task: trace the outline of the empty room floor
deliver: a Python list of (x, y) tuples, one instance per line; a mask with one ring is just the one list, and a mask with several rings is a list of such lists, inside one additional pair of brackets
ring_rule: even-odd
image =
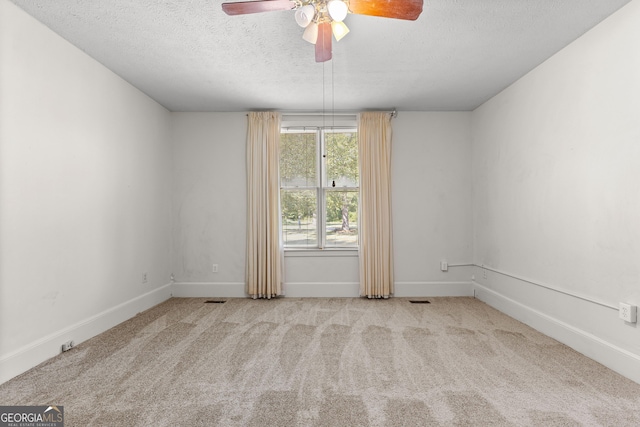
[(457, 298), (419, 298), (417, 304), (406, 298), (371, 300), (356, 298), (282, 298), (273, 300), (173, 298), (0, 385), (1, 405), (62, 405), (67, 426), (217, 426), (417, 426), (421, 425), (640, 426), (640, 385), (475, 299)]

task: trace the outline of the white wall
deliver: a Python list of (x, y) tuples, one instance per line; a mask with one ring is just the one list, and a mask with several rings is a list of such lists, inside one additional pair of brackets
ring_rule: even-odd
[(452, 295), (465, 294), (467, 287), (458, 285), (469, 282), (471, 274), (469, 267), (451, 267), (447, 273), (440, 272), (439, 261), (445, 259), (452, 264), (469, 264), (472, 259), (472, 203), (470, 182), (471, 178), (471, 114), (464, 112), (401, 112), (393, 122), (393, 137), (392, 168), (395, 277), (401, 296), (406, 290), (411, 296), (432, 295)]
[[(59, 352), (59, 344), (71, 338), (79, 342), (168, 297), (171, 291), (179, 295), (243, 296), (246, 207), (245, 157), (246, 117), (244, 113), (170, 113), (5, 0), (0, 1), (0, 382)], [(469, 294), (469, 277), (474, 274), (476, 296), (640, 382), (640, 333), (637, 326), (620, 321), (614, 308), (618, 301), (640, 304), (640, 186), (640, 125), (637, 119), (640, 103), (640, 28), (640, 0), (634, 1), (473, 113), (401, 112), (394, 121), (393, 196), (397, 296)], [(286, 259), (287, 296), (309, 295), (319, 282), (330, 296), (357, 296), (357, 253), (289, 254)], [(454, 264), (474, 262), (490, 268), (453, 267), (445, 274), (438, 269), (441, 258)], [(170, 273), (175, 274), (176, 286), (168, 285)], [(211, 271), (212, 263), (220, 265), (218, 274)], [(140, 283), (146, 270), (149, 283)]]
[[(451, 262), (469, 262), (472, 256), (471, 235), (471, 187), (470, 113), (431, 113), (401, 112), (393, 122), (393, 202), (397, 295), (469, 294), (470, 268), (453, 268), (445, 274), (439, 270), (439, 259), (446, 258)], [(176, 280), (175, 293), (186, 296), (244, 296), (244, 275), (246, 211), (245, 147), (246, 143), (246, 113), (174, 113), (172, 117), (172, 137), (174, 146), (175, 172), (173, 191), (173, 234), (174, 250), (172, 268)], [(285, 260), (285, 288), (288, 296), (358, 296), (358, 258), (355, 252), (339, 254), (326, 252), (303, 253), (287, 253)], [(219, 273), (213, 273), (211, 267), (214, 263), (219, 265)], [(318, 293), (316, 284), (322, 284), (323, 291)]]
[[(0, 0), (0, 382), (58, 353), (62, 343), (68, 340), (79, 342), (110, 327), (169, 296), (171, 166), (169, 136), (169, 112), (9, 2)], [(142, 272), (148, 273), (148, 283), (142, 284)]]
[[(481, 297), (610, 366), (640, 382), (640, 331), (637, 325), (626, 324), (618, 318), (616, 307), (620, 300), (640, 305), (640, 45), (640, 0), (635, 0), (475, 111), (473, 117), (474, 261), (497, 271), (475, 271)], [(501, 274), (506, 273), (567, 293), (558, 292)]]
[[(213, 282), (229, 286), (233, 289), (240, 288), (238, 296), (244, 296), (243, 288), (245, 269), (246, 221), (246, 183), (245, 152), (247, 121), (246, 113), (172, 113), (172, 131), (174, 172), (173, 195), (173, 244), (172, 271), (177, 283), (208, 284)], [(219, 265), (218, 273), (211, 272), (214, 263)]]

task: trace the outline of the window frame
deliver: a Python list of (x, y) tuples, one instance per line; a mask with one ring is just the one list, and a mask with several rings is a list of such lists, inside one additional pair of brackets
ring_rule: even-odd
[[(356, 224), (358, 231), (356, 245), (342, 246), (327, 245), (327, 193), (344, 190), (359, 193), (360, 188), (358, 179), (358, 186), (349, 186), (333, 187), (327, 182), (326, 139), (326, 134), (344, 132), (355, 133), (357, 138), (358, 129), (356, 123), (352, 125), (328, 126), (321, 125), (303, 126), (281, 126), (281, 134), (290, 133), (306, 133), (315, 134), (316, 148), (315, 152), (316, 158), (316, 183), (315, 187), (283, 186), (281, 180), (279, 189), (281, 193), (280, 197), (282, 201), (282, 192), (288, 190), (304, 190), (315, 191), (316, 195), (316, 245), (292, 245), (288, 246), (283, 242), (284, 251), (302, 251), (306, 252), (321, 251), (359, 251), (360, 245), (359, 224), (360, 220), (359, 216), (360, 206), (358, 197), (358, 218)], [(283, 218), (281, 209), (280, 222), (283, 227)]]

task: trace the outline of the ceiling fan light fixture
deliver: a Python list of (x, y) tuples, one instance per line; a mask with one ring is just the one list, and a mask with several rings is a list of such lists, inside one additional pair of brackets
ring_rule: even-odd
[(349, 29), (344, 22), (333, 21), (331, 24), (333, 34), (336, 40), (336, 41), (340, 41), (350, 30)]
[(327, 3), (327, 10), (331, 18), (335, 22), (342, 22), (346, 17), (348, 13), (348, 6), (344, 1), (340, 0), (332, 0)]
[(422, 12), (424, 0), (262, 0), (240, 0), (222, 3), (222, 9), (228, 15), (240, 15), (276, 11), (295, 11), (294, 17), (297, 24), (305, 29), (302, 36), (303, 40), (315, 45), (315, 56), (316, 62), (324, 62), (332, 59), (332, 34), (336, 41), (340, 41), (349, 31), (348, 27), (342, 22), (350, 13), (355, 14), (407, 20), (416, 20)]
[(308, 42), (313, 44), (317, 44), (316, 43), (318, 35), (318, 24), (315, 22), (311, 22), (306, 28), (303, 34), (303, 39)]
[(303, 28), (308, 27), (313, 20), (315, 15), (315, 8), (312, 4), (307, 4), (296, 11), (295, 15), (295, 19), (298, 25)]

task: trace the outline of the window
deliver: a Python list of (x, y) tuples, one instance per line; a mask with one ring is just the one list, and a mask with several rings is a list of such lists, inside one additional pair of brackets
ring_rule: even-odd
[(281, 134), (280, 163), (281, 220), (284, 246), (290, 248), (358, 248), (358, 205), (359, 191), (357, 129), (353, 128), (342, 129), (318, 127), (298, 129), (284, 128)]

